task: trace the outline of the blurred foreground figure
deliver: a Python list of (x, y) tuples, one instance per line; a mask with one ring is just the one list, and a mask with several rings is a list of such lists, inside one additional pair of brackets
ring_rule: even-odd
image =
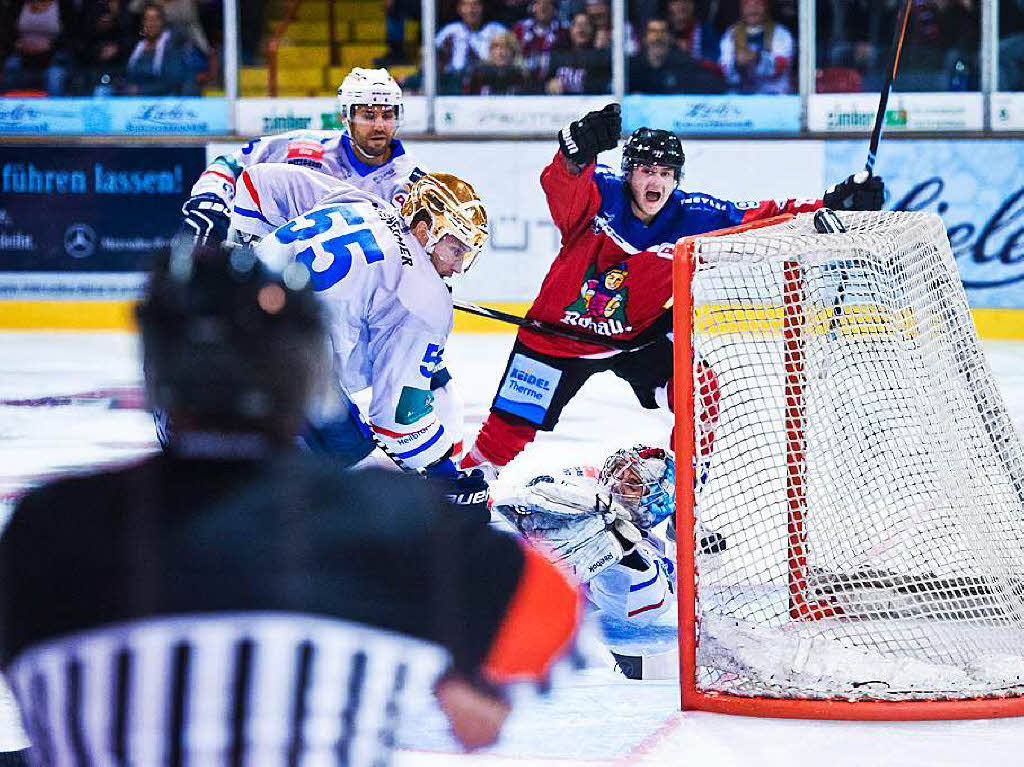
[(515, 539), (465, 519), (426, 479), (376, 471), (346, 472), (330, 459), (290, 448), (317, 377), (326, 332), (305, 266), (294, 262), (278, 275), (243, 250), (176, 252), (155, 272), (138, 313), (150, 404), (167, 409), (181, 429), (169, 449), (125, 468), (57, 481), (24, 496), (0, 542), (0, 661), (17, 698), (32, 745), (29, 759), (38, 764), (226, 765), (257, 761), (264, 764), (387, 765), (401, 721), (434, 691), (461, 743), (472, 748), (495, 741), (508, 710), (500, 686), (511, 679), (541, 679), (573, 638), (578, 612), (578, 594), (554, 567)]

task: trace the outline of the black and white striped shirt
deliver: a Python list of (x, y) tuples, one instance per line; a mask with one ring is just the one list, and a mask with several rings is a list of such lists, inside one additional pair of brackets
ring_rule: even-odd
[(59, 481), (24, 496), (0, 540), (0, 660), (18, 701), (37, 762), (52, 765), (388, 765), (397, 726), (413, 702), (426, 703), (431, 686), (448, 663), (469, 676), (477, 674), (504, 624), (529, 558), (517, 541), (467, 520), (424, 481), (390, 472), (344, 472), (327, 458), (291, 453), (266, 459), (218, 461), (157, 456), (129, 468)]
[(136, 764), (141, 765), (388, 765), (400, 718), (429, 699), (430, 688), (447, 664), (447, 653), (435, 644), (348, 622), (297, 615), (267, 613), (163, 618), (118, 625), (43, 643), (20, 654), (8, 671), (38, 763), (50, 765)]

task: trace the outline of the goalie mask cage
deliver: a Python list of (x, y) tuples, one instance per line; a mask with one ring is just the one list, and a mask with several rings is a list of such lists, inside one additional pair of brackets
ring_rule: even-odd
[[(681, 699), (683, 708), (765, 716), (836, 719), (956, 719), (1024, 714), (1024, 494), (1021, 447), (980, 346), (942, 221), (929, 213), (842, 213), (846, 234), (817, 234), (811, 213), (681, 240), (675, 248), (675, 430), (677, 467)], [(724, 534), (728, 547), (721, 554), (705, 555), (690, 545), (698, 517), (704, 529)], [(701, 402), (707, 367), (719, 382), (715, 401)], [(706, 483), (695, 488), (696, 463), (707, 469)]]

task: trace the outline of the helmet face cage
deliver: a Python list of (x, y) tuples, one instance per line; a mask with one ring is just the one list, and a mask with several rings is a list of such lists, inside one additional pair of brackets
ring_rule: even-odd
[(374, 106), (391, 107), (394, 111), (395, 131), (399, 127), (404, 117), (401, 89), (386, 69), (373, 69), (355, 68), (345, 78), (338, 90), (338, 111), (344, 121), (351, 121), (355, 119), (356, 108), (360, 106)]
[(411, 227), (418, 213), (425, 212), (429, 218), (426, 251), (432, 255), (435, 245), (446, 235), (451, 235), (467, 246), (468, 250), (463, 259), (462, 272), (466, 272), (475, 262), (485, 243), (488, 235), (487, 215), (482, 203), (471, 185), (449, 174), (435, 173), (425, 175), (414, 183), (401, 209), (401, 214), (407, 225)]
[(659, 129), (639, 128), (628, 139), (623, 151), (621, 170), (627, 174), (640, 165), (660, 165), (673, 168), (677, 185), (682, 178), (685, 157), (679, 138), (671, 132)]
[(675, 508), (675, 463), (671, 455), (663, 449), (639, 445), (632, 448), (617, 451), (606, 460), (600, 474), (600, 481), (607, 487), (613, 498), (629, 511), (633, 522), (642, 529), (650, 529), (672, 514)]

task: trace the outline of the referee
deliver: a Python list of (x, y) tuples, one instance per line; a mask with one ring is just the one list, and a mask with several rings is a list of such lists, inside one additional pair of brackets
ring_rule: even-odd
[(138, 313), (149, 402), (170, 412), (178, 429), (168, 450), (124, 468), (57, 481), (24, 495), (0, 541), (0, 663), (18, 701), (35, 765), (205, 765), (388, 765), (399, 725), (413, 707), (436, 695), (457, 736), (468, 748), (493, 743), (509, 710), (500, 692), (503, 681), (541, 678), (571, 642), (579, 610), (576, 591), (545, 559), (451, 506), (427, 481), (386, 471), (344, 472), (329, 458), (290, 448), (315, 382), (326, 334), (303, 266), (293, 263), (283, 275), (271, 273), (245, 251), (200, 250), (175, 253), (154, 272)]

